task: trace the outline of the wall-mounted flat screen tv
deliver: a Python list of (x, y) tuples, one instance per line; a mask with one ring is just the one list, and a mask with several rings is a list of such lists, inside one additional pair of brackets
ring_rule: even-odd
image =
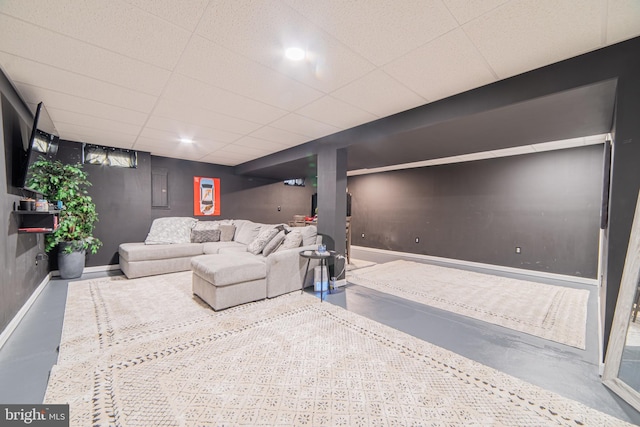
[(37, 107), (31, 134), (29, 141), (26, 158), (24, 164), (23, 171), (22, 188), (31, 191), (35, 191), (29, 185), (30, 178), (33, 172), (34, 164), (41, 159), (51, 159), (55, 158), (58, 149), (59, 137), (54, 125), (42, 102), (40, 102)]

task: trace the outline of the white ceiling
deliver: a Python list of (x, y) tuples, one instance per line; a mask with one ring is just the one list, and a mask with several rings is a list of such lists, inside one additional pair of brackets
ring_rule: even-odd
[[(640, 0), (631, 0), (147, 0), (0, 0), (0, 65), (34, 112), (36, 103), (43, 101), (62, 139), (147, 151), (157, 155), (227, 165), (235, 165), (399, 112), (640, 35)], [(284, 59), (284, 49), (294, 44), (307, 49), (307, 60), (295, 64)], [(180, 138), (192, 138), (193, 144), (180, 143)]]

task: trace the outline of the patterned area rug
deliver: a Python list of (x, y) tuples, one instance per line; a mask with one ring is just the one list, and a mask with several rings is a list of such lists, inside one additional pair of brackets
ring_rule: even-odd
[(52, 372), (44, 402), (71, 404), (71, 426), (109, 425), (122, 426), (299, 426), (434, 425), (461, 426), (626, 425), (622, 421), (325, 302), (307, 294), (295, 293), (218, 312), (212, 311), (191, 294), (189, 272), (132, 280), (108, 278), (71, 283), (69, 289), (59, 361)]
[(408, 261), (398, 260), (351, 272), (347, 278), (348, 282), (363, 286), (438, 308), (585, 350), (588, 291), (544, 284)]

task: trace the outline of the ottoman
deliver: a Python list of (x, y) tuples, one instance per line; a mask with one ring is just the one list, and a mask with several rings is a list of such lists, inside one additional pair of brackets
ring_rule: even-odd
[(266, 298), (266, 264), (250, 253), (234, 253), (230, 254), (216, 254), (195, 256), (191, 259), (192, 281), (192, 292), (199, 297), (215, 310), (220, 310), (230, 307)]

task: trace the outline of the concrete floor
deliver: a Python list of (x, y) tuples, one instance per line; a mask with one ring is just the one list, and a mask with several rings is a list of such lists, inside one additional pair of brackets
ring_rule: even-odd
[[(597, 322), (597, 287), (577, 283), (544, 279), (544, 283), (590, 290), (586, 350), (581, 350), (420, 304), (363, 287), (350, 284), (325, 297), (327, 301), (504, 372), (629, 422), (640, 425), (640, 414), (603, 386), (598, 375)], [(50, 281), (9, 340), (0, 351), (0, 403), (42, 403), (50, 370), (56, 362), (60, 340), (68, 280), (55, 279)], [(354, 253), (357, 258), (380, 262), (388, 260), (362, 253)], [(117, 271), (86, 274), (80, 279), (86, 279), (121, 273)], [(526, 280), (533, 280), (528, 276), (509, 275)]]

